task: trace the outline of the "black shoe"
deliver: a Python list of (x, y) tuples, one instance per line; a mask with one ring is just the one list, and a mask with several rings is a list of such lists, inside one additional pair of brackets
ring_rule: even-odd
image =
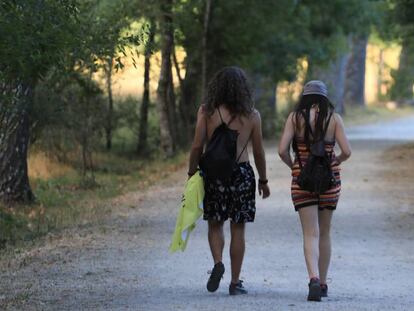
[(312, 278), (309, 283), (308, 285), (309, 287), (309, 292), (307, 300), (310, 301), (321, 301), (321, 287), (320, 282), (318, 278)]
[(328, 288), (327, 284), (321, 284), (321, 297), (328, 297)]
[(244, 287), (242, 283), (244, 281), (240, 280), (239, 281), (237, 284), (231, 283), (230, 282), (229, 289), (229, 294), (232, 295), (238, 295), (247, 294), (248, 292)]
[(207, 290), (210, 292), (215, 292), (218, 288), (223, 275), (225, 271), (225, 270), (224, 266), (222, 262), (217, 262), (219, 263), (215, 264), (212, 271), (209, 279), (207, 283)]

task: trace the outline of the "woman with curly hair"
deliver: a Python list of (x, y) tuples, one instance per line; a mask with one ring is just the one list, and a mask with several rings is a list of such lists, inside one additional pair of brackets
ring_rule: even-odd
[(249, 162), (249, 156), (246, 147), (249, 141), (252, 141), (253, 154), (259, 176), (258, 185), (259, 194), (265, 198), (269, 196), (270, 192), (267, 184), (265, 155), (263, 146), (260, 114), (253, 106), (253, 97), (245, 73), (239, 67), (225, 67), (214, 75), (208, 86), (205, 104), (199, 108), (194, 138), (191, 150), (189, 164), (189, 176), (193, 175), (197, 170), (205, 145), (210, 141), (215, 131), (224, 124), (231, 130), (235, 131), (237, 135), (237, 164), (228, 180), (205, 177), (204, 220), (208, 220), (208, 238), (214, 264), (207, 286), (208, 291), (213, 292), (217, 290), (225, 270), (222, 260), (224, 242), (223, 223), (230, 218), (231, 239), (230, 246), (231, 270), (231, 282), (229, 286), (229, 295), (248, 294), (239, 278), (245, 249), (245, 223), (254, 221), (256, 208), (255, 203), (255, 194), (256, 182), (254, 172)]

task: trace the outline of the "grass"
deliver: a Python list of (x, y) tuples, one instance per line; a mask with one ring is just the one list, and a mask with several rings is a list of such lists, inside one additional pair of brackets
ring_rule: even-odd
[(91, 187), (82, 186), (82, 178), (78, 172), (70, 166), (53, 161), (41, 153), (35, 153), (29, 158), (31, 184), (36, 197), (36, 203), (26, 206), (17, 206), (13, 208), (0, 207), (0, 249), (6, 245), (15, 246), (25, 241), (31, 241), (52, 231), (60, 230), (72, 226), (100, 222), (111, 213), (110, 199), (131, 191), (142, 191), (155, 182), (163, 178), (184, 165), (186, 157), (182, 152), (171, 159), (165, 160), (158, 157), (151, 159), (138, 158), (130, 155), (102, 152), (95, 154), (95, 163), (96, 167), (95, 176), (96, 184)]

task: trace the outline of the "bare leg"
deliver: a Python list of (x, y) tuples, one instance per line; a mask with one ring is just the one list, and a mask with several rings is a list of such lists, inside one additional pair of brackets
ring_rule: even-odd
[(331, 222), (333, 211), (324, 209), (326, 210), (319, 211), (319, 229), (320, 233), (319, 246), (320, 257), (319, 258), (319, 266), (320, 278), (321, 284), (326, 284), (327, 280), (327, 274), (330, 262), (331, 254), (331, 247), (330, 232)]
[(215, 264), (219, 262), (222, 262), (222, 257), (225, 240), (224, 239), (223, 226), (223, 222), (212, 221), (208, 221), (208, 239), (213, 259)]
[(304, 251), (305, 259), (308, 272), (309, 278), (318, 277), (319, 279), (319, 270), (318, 266), (319, 256), (319, 234), (318, 211), (318, 206), (310, 206), (299, 209), (299, 214), (302, 226), (303, 235)]
[(230, 256), (231, 260), (232, 278), (232, 283), (238, 283), (245, 250), (245, 224), (239, 224), (231, 223), (231, 233)]

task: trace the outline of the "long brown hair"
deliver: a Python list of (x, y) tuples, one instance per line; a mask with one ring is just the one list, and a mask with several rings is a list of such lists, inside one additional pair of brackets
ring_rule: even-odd
[(318, 117), (316, 121), (315, 128), (312, 139), (310, 136), (309, 127), (305, 126), (304, 140), (308, 147), (312, 140), (316, 140), (320, 139), (321, 134), (327, 118), (330, 113), (334, 111), (334, 106), (327, 97), (321, 95), (313, 94), (307, 95), (302, 95), (299, 101), (294, 110), (295, 114), (295, 129), (298, 133), (301, 129), (300, 118), (304, 117), (305, 125), (310, 123), (310, 111), (313, 105), (318, 105), (319, 110)]

